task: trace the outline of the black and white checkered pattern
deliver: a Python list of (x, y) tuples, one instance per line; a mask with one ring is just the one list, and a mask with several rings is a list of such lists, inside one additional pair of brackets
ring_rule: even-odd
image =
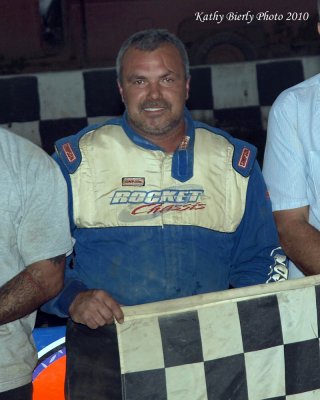
[(117, 325), (123, 383), (123, 400), (208, 400), (285, 400), (320, 400), (320, 354), (319, 350), (320, 284), (320, 277), (310, 277), (303, 279), (228, 291), (172, 301), (125, 308), (125, 324)]
[[(72, 71), (15, 76), (0, 76), (0, 126), (6, 127), (42, 146), (49, 153), (53, 153), (53, 144), (56, 139), (75, 133), (88, 124), (103, 121), (110, 117), (120, 115), (124, 109), (116, 84), (116, 74), (113, 68), (78, 71)], [(262, 159), (265, 141), (267, 117), (271, 104), (282, 90), (320, 72), (320, 57), (304, 57), (306, 58), (271, 61), (192, 67), (191, 72), (192, 77), (190, 97), (187, 104), (194, 118), (226, 130), (235, 136), (251, 142), (258, 147), (260, 162)]]

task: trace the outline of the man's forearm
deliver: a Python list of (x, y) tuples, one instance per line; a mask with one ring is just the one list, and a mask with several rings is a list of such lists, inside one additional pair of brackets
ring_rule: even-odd
[(305, 275), (311, 275), (320, 274), (320, 232), (306, 221), (302, 221), (291, 221), (279, 228), (279, 235), (281, 244), (288, 257), (300, 268)]
[(60, 256), (53, 259), (41, 261), (30, 266), (9, 281), (0, 288), (0, 325), (13, 321), (31, 313), (38, 308), (42, 304), (54, 296), (61, 290), (63, 282), (64, 266), (64, 256)]

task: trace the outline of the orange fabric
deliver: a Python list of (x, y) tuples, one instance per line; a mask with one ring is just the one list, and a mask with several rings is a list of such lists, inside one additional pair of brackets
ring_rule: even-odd
[(66, 366), (66, 356), (64, 356), (55, 361), (42, 371), (33, 382), (34, 388), (33, 400), (64, 400), (64, 381)]

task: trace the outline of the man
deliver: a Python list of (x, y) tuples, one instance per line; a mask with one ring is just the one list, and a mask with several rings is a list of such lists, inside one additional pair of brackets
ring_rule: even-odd
[(63, 285), (65, 254), (73, 248), (67, 218), (67, 193), (65, 183), (57, 165), (44, 151), (26, 140), (0, 128), (0, 202), (1, 218), (0, 243), (0, 400), (32, 400), (32, 373), (36, 363), (36, 353), (32, 337), (32, 331), (35, 320), (35, 310), (42, 304), (57, 294)]
[(90, 126), (76, 135), (57, 141), (55, 157), (68, 181), (70, 198), (69, 208), (73, 235), (76, 241), (72, 267), (67, 269), (64, 291), (47, 306), (45, 310), (71, 317), (67, 329), (67, 373), (66, 386), (69, 399), (121, 399), (121, 388), (118, 353), (111, 345), (115, 338), (114, 318), (121, 323), (124, 317), (120, 305), (132, 305), (256, 284), (283, 278), (283, 274), (274, 272), (274, 265), (281, 255), (270, 205), (263, 179), (255, 158), (256, 151), (253, 146), (233, 138), (225, 132), (194, 121), (184, 106), (189, 94), (190, 78), (188, 58), (183, 43), (166, 30), (149, 30), (136, 33), (123, 44), (117, 58), (118, 85), (126, 110), (124, 116), (99, 126)]
[[(278, 97), (270, 110), (263, 171), (267, 186), (270, 192), (274, 214), (282, 246), (284, 250), (290, 259), (289, 278), (296, 278), (320, 273), (320, 204), (319, 200), (320, 188), (320, 119), (319, 115), (320, 105), (320, 74), (311, 78), (282, 92)], [(318, 30), (320, 33), (320, 26), (318, 22)], [(320, 9), (318, 0), (318, 10)]]

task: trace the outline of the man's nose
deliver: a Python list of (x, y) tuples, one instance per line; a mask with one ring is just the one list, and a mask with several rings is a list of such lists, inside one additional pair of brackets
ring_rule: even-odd
[(160, 82), (150, 82), (149, 85), (149, 97), (153, 98), (151, 99), (156, 99), (161, 97), (161, 87), (159, 83)]

